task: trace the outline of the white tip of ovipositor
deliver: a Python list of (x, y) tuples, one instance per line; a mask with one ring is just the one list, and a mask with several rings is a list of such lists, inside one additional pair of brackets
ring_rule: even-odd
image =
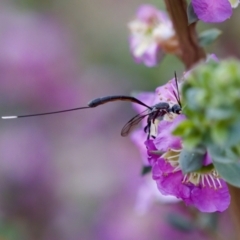
[(17, 116), (3, 116), (0, 118), (5, 119), (15, 119), (19, 117)]

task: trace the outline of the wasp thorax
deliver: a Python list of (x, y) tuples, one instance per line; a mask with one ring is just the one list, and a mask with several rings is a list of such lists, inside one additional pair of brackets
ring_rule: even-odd
[(153, 109), (156, 110), (167, 110), (171, 107), (170, 106), (167, 102), (161, 102), (159, 103), (155, 105), (154, 105)]

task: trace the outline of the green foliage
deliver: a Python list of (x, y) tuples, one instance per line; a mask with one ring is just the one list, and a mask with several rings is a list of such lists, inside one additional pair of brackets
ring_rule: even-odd
[(183, 149), (181, 152), (179, 159), (180, 166), (184, 173), (184, 174), (195, 171), (199, 170), (202, 167), (204, 158), (206, 153), (206, 150), (203, 148), (197, 147), (199, 148), (195, 148), (189, 151), (190, 150)]
[(189, 25), (199, 20), (198, 19), (198, 18), (194, 11), (192, 4), (191, 2), (188, 6), (187, 11), (188, 23)]
[(143, 176), (151, 172), (152, 168), (151, 166), (142, 166), (141, 173), (142, 177)]
[(189, 232), (194, 230), (195, 229), (196, 229), (195, 223), (191, 220), (182, 215), (175, 213), (175, 214), (173, 213), (168, 215), (166, 220), (170, 225), (179, 230), (185, 232)]
[(227, 164), (223, 163), (215, 162), (214, 160), (214, 165), (216, 169), (222, 178), (223, 178), (229, 183), (234, 186), (239, 187), (240, 187), (240, 162), (230, 163)]
[(201, 32), (198, 39), (199, 43), (202, 47), (204, 47), (211, 44), (212, 43), (217, 39), (222, 32), (218, 29), (215, 28), (211, 29)]
[(231, 148), (220, 147), (217, 145), (211, 145), (208, 147), (208, 151), (215, 162), (217, 162), (225, 164), (237, 162), (239, 161), (239, 149), (235, 147)]
[[(183, 138), (184, 147), (188, 149), (193, 149), (200, 145), (205, 147), (209, 152), (215, 166), (223, 178), (224, 178), (230, 183), (236, 186), (240, 186), (240, 180), (233, 180), (237, 177), (240, 179), (240, 168), (239, 164), (240, 154), (240, 62), (234, 59), (230, 59), (220, 62), (210, 62), (198, 65), (190, 72), (186, 74), (186, 78), (182, 88), (182, 93), (183, 111), (188, 119), (181, 123), (173, 133)], [(236, 175), (231, 176), (233, 168)]]

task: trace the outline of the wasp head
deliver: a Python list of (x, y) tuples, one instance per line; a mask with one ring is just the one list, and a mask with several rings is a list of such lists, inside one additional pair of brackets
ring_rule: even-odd
[(176, 104), (174, 105), (173, 105), (171, 109), (173, 113), (180, 114), (181, 114), (182, 110), (180, 106), (181, 105)]

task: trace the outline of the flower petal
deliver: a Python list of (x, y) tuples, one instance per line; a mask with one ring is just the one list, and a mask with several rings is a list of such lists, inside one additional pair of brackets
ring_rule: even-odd
[[(152, 92), (143, 92), (135, 94), (134, 93), (134, 97), (135, 97), (147, 105), (151, 107), (155, 104), (156, 100), (155, 102), (156, 97), (154, 93)], [(139, 113), (140, 113), (146, 109), (147, 108), (141, 105), (137, 104), (134, 103), (133, 106), (135, 110)]]
[(131, 36), (129, 40), (130, 50), (134, 59), (136, 63), (143, 63), (147, 66), (149, 67), (153, 67), (157, 65), (161, 59), (163, 55), (160, 45), (159, 45), (151, 39), (148, 39), (144, 37), (140, 36)]
[(148, 4), (144, 4), (140, 6), (137, 11), (136, 17), (140, 20), (147, 23), (152, 23), (150, 22), (154, 21), (154, 19), (158, 18), (159, 12), (159, 10), (152, 5)]
[(230, 203), (230, 196), (227, 185), (223, 180), (220, 180), (222, 187), (217, 189), (207, 186), (203, 187), (200, 185), (196, 186), (191, 183), (182, 183), (183, 175), (181, 171), (174, 172), (172, 166), (162, 159), (160, 157), (155, 163), (152, 170), (153, 178), (156, 182), (159, 190), (162, 194), (167, 195), (172, 195), (182, 199), (187, 205), (192, 205), (199, 209), (200, 211), (205, 212), (214, 212), (218, 211), (221, 212), (227, 209)]
[(221, 212), (227, 209), (230, 203), (230, 196), (227, 185), (223, 180), (219, 180), (221, 181), (222, 188), (215, 189), (208, 186), (202, 187), (196, 187), (192, 189), (191, 194), (191, 198), (189, 202), (188, 203), (193, 205), (201, 211), (204, 212), (214, 212), (218, 211)]
[(141, 129), (134, 131), (131, 135), (131, 139), (135, 144), (140, 151), (142, 157), (143, 163), (146, 166), (150, 165), (149, 164), (148, 159), (148, 155), (146, 149), (146, 147), (144, 143), (147, 137), (147, 134)]
[(208, 54), (207, 57), (206, 62), (211, 61), (219, 62), (219, 60), (217, 56), (213, 53), (212, 54)]
[(192, 0), (192, 5), (196, 14), (200, 20), (204, 21), (205, 22), (222, 22), (229, 18), (232, 14), (232, 8), (230, 3), (229, 0)]
[(153, 140), (146, 140), (145, 143), (147, 150), (148, 157), (148, 161), (151, 166), (153, 166), (159, 157), (159, 155), (153, 153), (152, 151), (156, 151), (157, 150), (153, 142)]
[(171, 195), (175, 196), (184, 200), (190, 198), (190, 194), (191, 190), (189, 187), (182, 183), (183, 176), (181, 171), (173, 172), (173, 167), (163, 159), (159, 159), (154, 165), (152, 170), (153, 178), (156, 182), (159, 190), (162, 194), (167, 195)]
[(177, 136), (172, 135), (172, 132), (180, 122), (186, 119), (187, 118), (183, 115), (179, 115), (171, 122), (165, 121), (161, 121), (158, 126), (158, 134), (156, 138), (155, 140), (154, 138), (154, 143), (157, 149), (163, 152), (165, 152), (169, 150), (170, 148), (173, 149), (180, 149), (181, 147), (181, 138)]
[(156, 89), (155, 92), (158, 97), (160, 102), (168, 102), (172, 104), (178, 103), (177, 102), (177, 100), (175, 94), (174, 96), (174, 91), (176, 95), (177, 93), (177, 88), (176, 84), (175, 79), (172, 79), (164, 85), (161, 86)]
[(157, 65), (158, 65), (163, 56), (163, 52), (161, 50), (161, 46), (156, 43), (152, 44), (151, 44), (142, 56), (142, 61), (145, 65), (149, 67), (153, 67)]
[(156, 66), (160, 61), (163, 55), (162, 45), (164, 41), (164, 52), (167, 48), (166, 49), (165, 45), (171, 45), (173, 40), (171, 40), (175, 33), (173, 28), (172, 23), (168, 16), (165, 12), (159, 10), (153, 6), (148, 4), (140, 6), (137, 12), (135, 19), (128, 24), (130, 31), (130, 36), (129, 40), (130, 50), (133, 57), (136, 63), (144, 63), (146, 66), (151, 67)]

